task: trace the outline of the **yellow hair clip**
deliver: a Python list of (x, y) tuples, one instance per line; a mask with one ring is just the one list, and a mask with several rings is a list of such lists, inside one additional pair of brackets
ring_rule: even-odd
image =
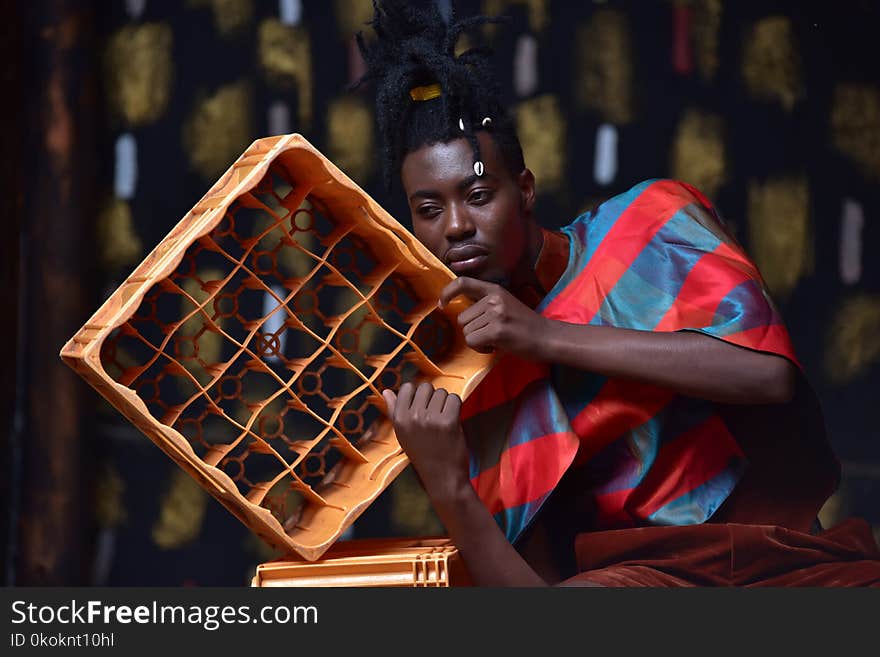
[(410, 97), (416, 101), (426, 101), (441, 96), (441, 88), (439, 82), (431, 85), (415, 87), (410, 90)]

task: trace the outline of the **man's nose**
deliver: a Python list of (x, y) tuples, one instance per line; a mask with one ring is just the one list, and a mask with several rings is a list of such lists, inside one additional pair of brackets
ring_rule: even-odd
[(475, 226), (471, 216), (467, 209), (456, 205), (452, 205), (447, 214), (448, 218), (446, 226), (446, 236), (449, 241), (460, 241), (473, 235), (475, 231)]

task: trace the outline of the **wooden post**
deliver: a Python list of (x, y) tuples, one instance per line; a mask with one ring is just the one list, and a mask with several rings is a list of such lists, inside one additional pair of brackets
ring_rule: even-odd
[(90, 278), (96, 196), (98, 98), (97, 79), (99, 69), (94, 7), (78, 0), (49, 0), (25, 5), (27, 117), (24, 162), (25, 220), (22, 227), (24, 272), (23, 335), (24, 422), (21, 437), (22, 470), (21, 501), (14, 558), (15, 585), (75, 585), (88, 583), (89, 546), (93, 521), (89, 471), (94, 440), (86, 425), (93, 405), (85, 385), (60, 361), (59, 350), (95, 307)]

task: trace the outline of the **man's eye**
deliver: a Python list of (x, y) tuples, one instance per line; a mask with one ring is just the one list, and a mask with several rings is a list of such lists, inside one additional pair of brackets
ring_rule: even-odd
[(468, 200), (472, 203), (478, 204), (482, 204), (487, 202), (492, 199), (492, 194), (490, 190), (483, 189), (479, 189), (473, 191), (469, 196)]
[(425, 218), (431, 218), (437, 216), (441, 211), (440, 207), (434, 206), (420, 206), (417, 210), (418, 215)]

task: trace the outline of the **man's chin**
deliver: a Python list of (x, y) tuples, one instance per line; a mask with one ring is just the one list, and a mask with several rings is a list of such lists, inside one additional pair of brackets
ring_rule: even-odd
[(510, 282), (509, 277), (502, 275), (486, 278), (487, 282), (494, 283), (506, 289), (509, 288)]
[(506, 289), (509, 289), (510, 280), (507, 275), (496, 272), (479, 272), (474, 274), (467, 274), (468, 277), (477, 279), (486, 282), (496, 284)]

